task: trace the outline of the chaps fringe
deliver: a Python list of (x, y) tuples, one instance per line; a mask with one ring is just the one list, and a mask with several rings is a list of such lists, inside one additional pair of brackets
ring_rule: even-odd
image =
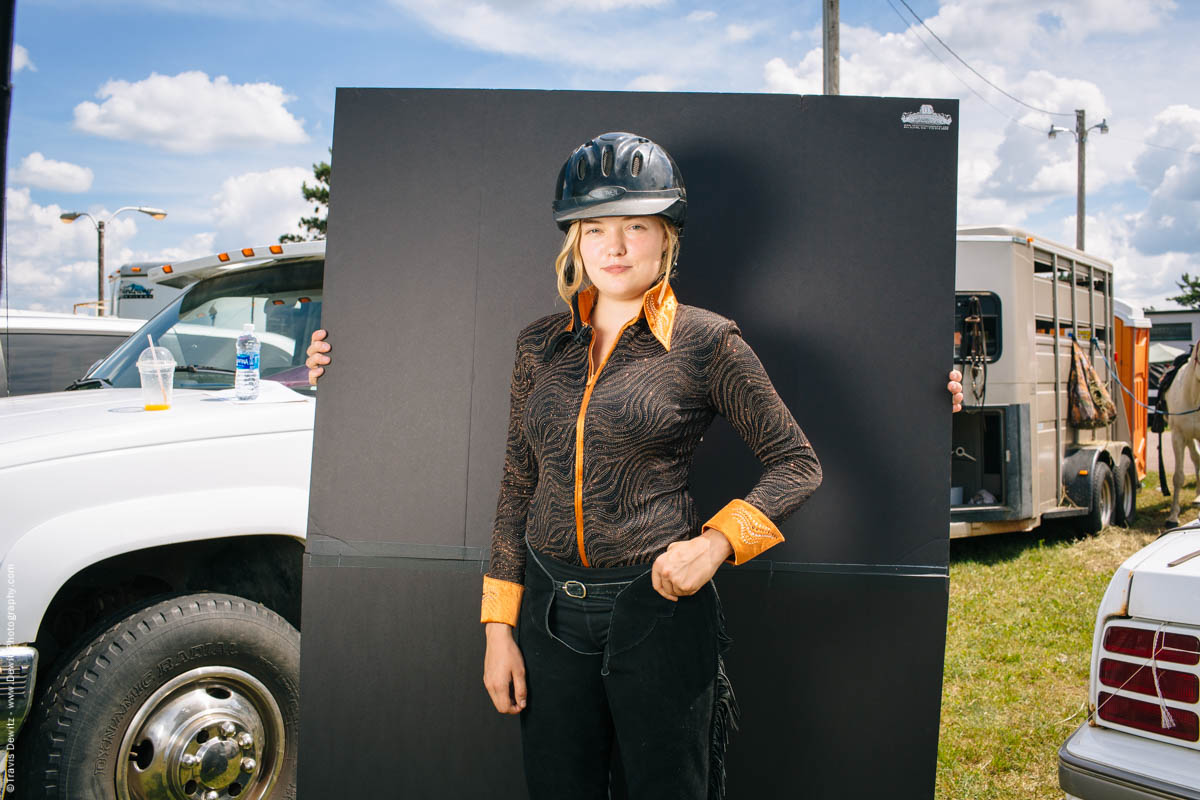
[[(726, 783), (725, 754), (730, 733), (738, 728), (740, 710), (730, 681), (726, 672), (723, 657), (718, 654), (716, 679), (714, 685), (714, 710), (712, 715), (709, 772), (709, 785), (708, 796), (709, 800), (723, 800), (726, 796)], [(717, 604), (719, 654), (726, 652), (732, 641), (726, 632), (724, 615), (718, 599)]]

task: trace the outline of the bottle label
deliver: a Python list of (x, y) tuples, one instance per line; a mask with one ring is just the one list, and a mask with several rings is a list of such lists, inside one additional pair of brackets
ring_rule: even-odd
[(255, 370), (259, 369), (259, 353), (239, 353), (236, 358), (236, 368), (239, 370)]

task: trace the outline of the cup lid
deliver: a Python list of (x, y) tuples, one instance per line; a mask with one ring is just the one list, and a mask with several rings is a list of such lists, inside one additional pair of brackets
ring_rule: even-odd
[(173, 365), (176, 363), (172, 354), (167, 348), (157, 346), (144, 348), (137, 361), (139, 368), (143, 366), (150, 367), (155, 367), (164, 363)]

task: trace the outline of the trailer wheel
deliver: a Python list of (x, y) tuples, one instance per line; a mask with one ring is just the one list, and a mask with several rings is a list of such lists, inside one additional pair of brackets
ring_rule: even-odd
[(1089, 534), (1094, 534), (1113, 523), (1116, 506), (1116, 489), (1112, 471), (1106, 463), (1098, 461), (1091, 472), (1091, 506), (1089, 512), (1083, 519), (1083, 530)]
[(1114, 513), (1114, 523), (1128, 528), (1135, 520), (1137, 514), (1136, 499), (1138, 484), (1136, 470), (1132, 460), (1126, 455), (1122, 455), (1114, 474), (1114, 482), (1116, 490), (1116, 503)]
[(286, 620), (260, 604), (228, 594), (198, 593), (173, 597), (142, 609), (109, 627), (66, 662), (37, 703), (28, 754), (16, 764), (27, 771), (17, 783), (21, 798), (92, 798), (96, 800), (192, 800), (209, 797), (244, 800), (294, 799), (299, 726), (299, 634)]

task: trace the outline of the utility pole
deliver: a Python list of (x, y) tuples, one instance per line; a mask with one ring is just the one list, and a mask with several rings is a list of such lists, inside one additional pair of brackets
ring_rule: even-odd
[(823, 93), (827, 95), (840, 95), (839, 66), (840, 49), (839, 38), (839, 0), (822, 0), (823, 18)]
[(1077, 201), (1076, 248), (1083, 252), (1085, 245), (1085, 175), (1086, 141), (1087, 130), (1084, 109), (1076, 109), (1077, 173)]
[(1085, 184), (1086, 148), (1089, 130), (1098, 129), (1103, 134), (1108, 133), (1108, 127), (1105, 119), (1090, 128), (1086, 124), (1085, 110), (1078, 108), (1075, 112), (1076, 120), (1076, 126), (1074, 130), (1052, 125), (1049, 132), (1049, 138), (1054, 139), (1057, 133), (1070, 133), (1075, 137), (1077, 144), (1077, 162), (1076, 249), (1083, 251), (1085, 247)]

